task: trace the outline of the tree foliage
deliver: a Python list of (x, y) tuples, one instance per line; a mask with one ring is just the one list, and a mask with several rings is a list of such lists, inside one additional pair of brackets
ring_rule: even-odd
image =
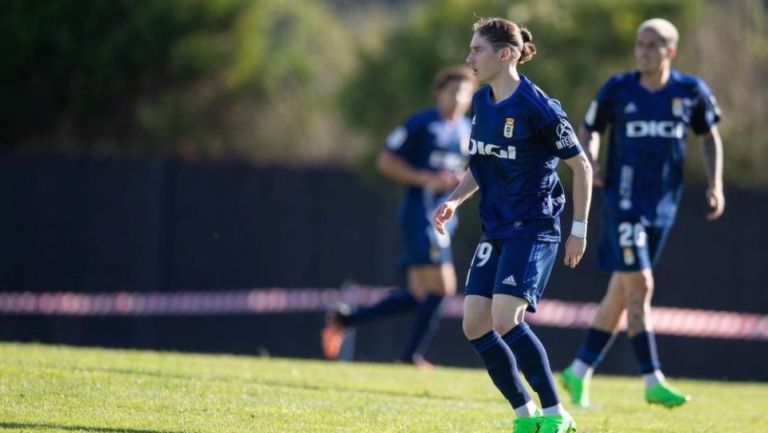
[[(0, 128), (5, 146), (28, 149), (127, 154), (179, 154), (190, 156), (266, 159), (295, 153), (323, 158), (346, 153), (332, 147), (345, 132), (333, 106), (333, 96), (355, 61), (351, 56), (353, 40), (338, 19), (323, 4), (289, 0), (159, 0), (149, 1), (53, 0), (45, 1), (7, 0), (0, 15), (0, 49), (5, 61), (0, 73), (0, 88), (5, 100), (0, 113)], [(308, 153), (297, 150), (309, 140), (315, 144)]]
[[(683, 71), (702, 76), (713, 88), (726, 114), (721, 127), (726, 143), (726, 176), (742, 183), (768, 183), (768, 173), (759, 170), (768, 160), (768, 141), (762, 131), (763, 119), (768, 115), (766, 5), (760, 0), (733, 2), (682, 0), (426, 0), (416, 3), (403, 1), (201, 0), (4, 0), (0, 5), (0, 96), (0, 145), (4, 148), (128, 155), (179, 155), (210, 158), (243, 158), (258, 162), (305, 163), (362, 162), (365, 167), (388, 131), (412, 111), (431, 104), (430, 81), (439, 67), (464, 63), (475, 16), (503, 16), (531, 29), (539, 55), (520, 69), (562, 103), (577, 124), (599, 85), (610, 75), (633, 67), (631, 47), (637, 25), (651, 16), (664, 16), (677, 24), (681, 32), (680, 56), (675, 65)], [(695, 157), (691, 158), (693, 171), (701, 171)]]
[[(534, 80), (549, 93), (560, 100), (572, 116), (579, 118), (602, 81), (616, 71), (616, 67), (631, 68), (631, 47), (637, 25), (649, 16), (664, 16), (679, 24), (683, 29), (687, 28), (694, 5), (693, 1), (655, 1), (627, 2), (615, 0), (594, 1), (575, 1), (555, 0), (531, 2), (456, 0), (432, 0), (414, 12), (407, 23), (391, 35), (389, 46), (397, 49), (363, 54), (361, 70), (344, 91), (342, 100), (350, 121), (379, 136), (413, 108), (430, 103), (428, 90), (431, 77), (441, 66), (464, 62), (472, 34), (471, 26), (477, 16), (502, 16), (526, 26), (532, 33), (539, 52), (532, 61), (521, 66), (520, 71)], [(366, 101), (378, 101), (370, 106)]]

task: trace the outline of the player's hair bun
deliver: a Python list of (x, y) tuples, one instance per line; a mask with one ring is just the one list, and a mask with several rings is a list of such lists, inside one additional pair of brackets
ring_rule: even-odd
[(531, 60), (536, 53), (536, 48), (532, 41), (533, 41), (533, 37), (530, 31), (524, 27), (520, 27), (520, 30), (523, 43), (520, 59), (519, 59), (518, 63), (521, 64)]

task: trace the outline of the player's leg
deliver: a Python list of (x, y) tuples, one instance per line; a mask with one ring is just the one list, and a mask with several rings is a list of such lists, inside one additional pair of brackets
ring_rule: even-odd
[[(423, 287), (398, 288), (387, 293), (384, 298), (371, 305), (359, 306), (353, 310), (347, 306), (342, 306), (326, 314), (325, 326), (321, 332), (321, 344), (326, 358), (335, 359), (339, 354), (346, 328), (377, 320), (389, 316), (413, 311), (427, 297), (427, 290)], [(407, 206), (401, 210), (399, 228), (404, 247), (401, 262), (404, 269), (408, 270), (414, 267), (427, 266), (439, 266), (443, 261), (443, 256), (447, 254), (450, 261), (450, 249), (446, 252), (435, 241), (444, 242), (446, 238), (450, 247), (450, 238), (446, 236), (438, 239), (431, 234), (434, 230), (424, 215), (424, 211), (419, 207)], [(436, 310), (439, 305), (439, 301), (433, 298), (428, 301), (432, 310)]]
[(562, 384), (570, 396), (572, 403), (578, 406), (585, 407), (589, 406), (589, 388), (590, 380), (595, 368), (600, 363), (611, 346), (620, 325), (620, 321), (626, 307), (625, 295), (621, 280), (617, 275), (613, 274), (609, 282), (607, 291), (601, 302), (591, 326), (574, 360), (562, 373)]
[[(451, 263), (450, 238), (448, 234), (439, 235), (420, 210), (406, 209), (401, 216), (400, 231), (404, 246), (401, 262), (402, 266), (406, 269), (408, 288), (394, 290), (381, 300), (373, 305), (361, 307), (350, 314), (339, 316), (338, 320), (342, 326), (353, 326), (387, 316), (411, 311), (425, 301), (429, 304), (431, 311), (438, 309), (441, 300), (439, 292), (445, 290), (434, 286), (441, 284), (442, 276), (441, 267), (443, 263)], [(450, 223), (448, 233), (452, 231), (456, 223)], [(431, 298), (429, 294), (437, 294)]]
[(408, 289), (399, 288), (389, 291), (384, 298), (371, 305), (361, 306), (353, 310), (348, 305), (343, 304), (328, 312), (325, 317), (325, 325), (321, 332), (321, 344), (324, 355), (327, 359), (334, 359), (338, 358), (347, 328), (352, 327), (381, 318), (411, 311), (420, 303)]
[(415, 309), (415, 315), (414, 322), (403, 353), (399, 359), (403, 362), (412, 363), (421, 368), (429, 368), (433, 366), (423, 357), (427, 348), (439, 326), (440, 320), (440, 309), (444, 297), (454, 295), (456, 291), (456, 276), (452, 262), (445, 262), (439, 265), (431, 265), (413, 266), (408, 269), (408, 284), (412, 294), (418, 298), (418, 304)]
[(333, 319), (336, 323), (342, 327), (352, 327), (384, 317), (411, 311), (419, 302), (408, 289), (399, 288), (389, 291), (385, 297), (373, 304), (359, 307), (353, 311), (348, 313), (338, 312)]
[(645, 232), (639, 229), (643, 226), (634, 220), (616, 220), (610, 213), (604, 212), (603, 231), (598, 251), (599, 266), (604, 270), (611, 271), (612, 275), (605, 295), (601, 302), (598, 312), (574, 360), (569, 367), (564, 370), (561, 378), (563, 386), (569, 394), (572, 404), (584, 407), (589, 406), (589, 386), (591, 375), (609, 349), (616, 333), (623, 313), (626, 309), (626, 295), (622, 279), (618, 277), (617, 271), (639, 271), (643, 265), (643, 258), (647, 258), (647, 250), (639, 250), (638, 244), (645, 244)]
[(424, 358), (423, 354), (436, 331), (440, 320), (440, 307), (445, 296), (453, 295), (456, 290), (456, 277), (452, 262), (451, 240), (450, 236), (456, 228), (456, 220), (449, 221), (443, 234), (438, 233), (422, 213), (404, 219), (401, 231), (406, 247), (403, 261), (407, 268), (408, 286), (411, 294), (417, 301), (415, 308), (415, 319), (400, 360), (404, 362), (413, 363), (422, 368), (432, 368), (431, 364)]
[(380, 301), (371, 305), (358, 307), (354, 311), (348, 306), (343, 304), (328, 312), (325, 317), (325, 325), (321, 332), (321, 344), (325, 357), (329, 359), (336, 359), (339, 355), (347, 328), (388, 316), (411, 311), (418, 305), (418, 301), (408, 289), (400, 288), (389, 291)]
[(482, 361), (493, 383), (511, 405), (517, 417), (514, 431), (517, 433), (534, 432), (537, 426), (534, 416), (538, 414), (536, 406), (533, 402), (519, 374), (516, 360), (510, 349), (493, 327), (492, 310), (493, 289), (496, 278), (496, 267), (498, 263), (499, 251), (492, 243), (483, 241), (479, 244), (470, 267), (465, 290), (464, 305), (464, 315), (462, 323), (463, 332)]
[(657, 261), (667, 235), (669, 228), (657, 228), (638, 225), (634, 231), (641, 234), (635, 237), (638, 258), (638, 262), (642, 269), (634, 272), (618, 272), (624, 289), (627, 308), (627, 330), (645, 385), (646, 390), (645, 397), (648, 402), (669, 407), (679, 406), (690, 400), (690, 396), (675, 389), (667, 383), (661, 370), (651, 318), (651, 304), (654, 288), (654, 279), (651, 267)]
[(621, 277), (625, 288), (627, 307), (627, 331), (646, 389), (645, 395), (647, 402), (670, 407), (682, 405), (689, 400), (689, 396), (675, 389), (667, 383), (661, 370), (654, 333), (651, 321), (651, 300), (654, 288), (654, 281), (651, 269), (647, 268), (640, 272), (622, 273)]
[(503, 335), (503, 339), (511, 349), (524, 376), (539, 398), (543, 414), (541, 432), (567, 431), (575, 428), (571, 417), (561, 404), (546, 351), (540, 340), (524, 320), (525, 311), (535, 311), (548, 281), (557, 253), (558, 244), (530, 240), (516, 239), (505, 241), (503, 248), (494, 289), (492, 317), (494, 329)]

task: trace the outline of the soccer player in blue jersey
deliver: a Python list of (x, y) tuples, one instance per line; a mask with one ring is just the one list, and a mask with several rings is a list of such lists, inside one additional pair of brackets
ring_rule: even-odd
[(440, 69), (433, 81), (433, 92), (436, 102), (435, 107), (415, 113), (391, 133), (377, 159), (377, 169), (387, 177), (406, 186), (406, 192), (401, 202), (398, 218), (404, 249), (402, 264), (406, 270), (408, 288), (394, 290), (376, 304), (359, 308), (355, 312), (335, 311), (327, 316), (327, 325), (323, 332), (323, 344), (326, 357), (333, 358), (337, 357), (345, 328), (397, 313), (413, 311), (416, 318), (399, 361), (430, 369), (431, 363), (424, 358), (424, 354), (439, 324), (440, 308), (443, 298), (456, 293), (456, 275), (452, 261), (450, 235), (455, 227), (455, 222), (443, 233), (438, 233), (431, 223), (431, 217), (436, 207), (457, 184), (466, 166), (466, 153), (471, 125), (466, 115), (475, 87), (475, 79), (471, 70), (465, 66)]
[[(483, 235), (477, 248), (469, 270), (465, 289), (463, 331), (484, 364), (493, 382), (512, 407), (516, 415), (513, 433), (562, 433), (575, 431), (575, 423), (560, 403), (544, 346), (523, 319), (527, 310), (535, 313), (554, 264), (561, 235), (559, 216), (565, 205), (565, 194), (556, 170), (561, 157), (573, 172), (573, 201), (574, 219), (565, 248), (564, 265), (573, 268), (578, 264), (585, 250), (587, 217), (591, 194), (591, 166), (559, 102), (549, 97), (516, 69), (519, 64), (529, 61), (536, 52), (530, 31), (504, 19), (479, 19), (473, 26), (474, 32), (467, 61), (479, 80), (488, 84), (473, 95), (469, 169), (459, 184), (433, 216), (433, 223), (439, 232), (443, 232), (458, 207), (479, 189)], [(522, 381), (519, 369), (539, 398), (541, 409), (534, 403)]]
[(563, 373), (562, 378), (574, 404), (589, 406), (588, 384), (594, 370), (610, 346), (618, 329), (622, 314), (627, 311), (627, 329), (645, 385), (646, 402), (671, 407), (682, 405), (691, 398), (670, 386), (661, 372), (651, 320), (651, 299), (654, 288), (652, 267), (657, 260), (674, 220), (682, 190), (683, 165), (688, 127), (701, 137), (701, 149), (709, 184), (706, 195), (711, 210), (707, 217), (710, 221), (719, 218), (725, 208), (722, 181), (722, 143), (716, 124), (720, 118), (720, 112), (708, 86), (699, 78), (678, 72), (670, 67), (677, 48), (678, 32), (671, 22), (657, 18), (642, 22), (637, 31), (634, 52), (637, 70), (613, 76), (603, 85), (589, 109), (580, 132), (583, 142), (588, 142), (592, 161), (597, 161), (601, 136), (611, 124), (605, 179), (599, 177), (598, 164), (594, 164), (595, 184), (604, 186), (604, 231), (599, 251), (600, 266), (612, 272), (606, 294), (575, 360)]

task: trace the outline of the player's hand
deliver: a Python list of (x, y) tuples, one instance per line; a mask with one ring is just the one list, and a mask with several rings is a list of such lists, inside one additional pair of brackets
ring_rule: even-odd
[(458, 204), (454, 201), (446, 201), (438, 206), (433, 215), (432, 223), (436, 231), (441, 234), (445, 234), (444, 229), (445, 223), (450, 220), (453, 215)]
[(722, 188), (715, 188), (709, 187), (706, 192), (706, 196), (708, 204), (711, 210), (706, 217), (708, 221), (713, 221), (717, 219), (723, 214), (725, 205), (725, 200)]
[(575, 268), (581, 260), (586, 248), (586, 238), (581, 238), (571, 235), (570, 235), (566, 241), (565, 250), (564, 264), (571, 268)]
[(592, 175), (592, 183), (593, 187), (604, 187), (604, 180), (601, 173), (600, 168), (600, 164), (595, 161), (591, 161)]
[(459, 184), (459, 179), (455, 173), (451, 171), (444, 170), (434, 173), (428, 174), (425, 183), (426, 187), (436, 192), (441, 193), (452, 190)]

